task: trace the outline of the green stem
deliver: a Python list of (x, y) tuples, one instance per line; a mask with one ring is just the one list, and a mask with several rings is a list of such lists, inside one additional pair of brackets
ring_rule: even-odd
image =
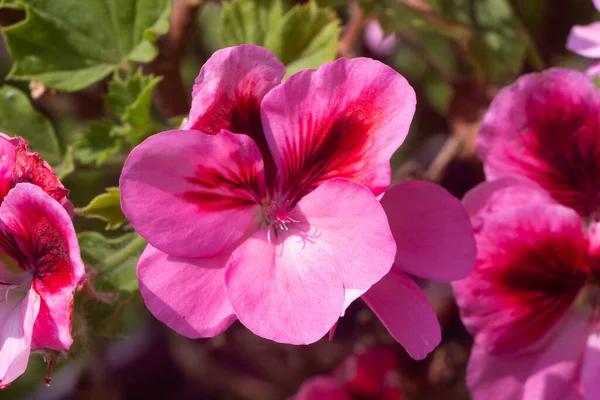
[(104, 262), (104, 266), (99, 274), (99, 276), (110, 272), (121, 265), (123, 262), (133, 254), (137, 253), (141, 249), (145, 247), (147, 243), (140, 235), (137, 238), (133, 240), (119, 251), (108, 257)]

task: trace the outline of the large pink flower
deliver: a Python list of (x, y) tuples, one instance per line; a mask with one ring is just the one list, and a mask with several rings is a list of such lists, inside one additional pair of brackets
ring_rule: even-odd
[(575, 210), (583, 217), (592, 216), (600, 207), (600, 93), (589, 77), (576, 71), (564, 69), (551, 69), (543, 73), (526, 75), (502, 90), (492, 103), (486, 115), (477, 143), (477, 151), (484, 164), (487, 180), (493, 180), (503, 176), (520, 176), (535, 182), (549, 192), (556, 201)]
[(452, 283), (465, 327), (476, 337), (468, 368), (468, 383), (474, 399), (589, 399), (596, 398), (600, 386), (596, 380), (600, 358), (598, 345), (600, 293), (597, 275), (600, 264), (600, 227), (598, 223), (584, 224), (577, 212), (556, 202), (548, 193), (534, 183), (517, 178), (508, 177), (479, 185), (465, 196), (464, 203), (471, 215), (476, 234), (478, 253), (475, 269), (467, 279)]
[[(211, 337), (225, 330), (236, 318), (258, 335), (285, 343), (311, 343), (322, 337), (342, 314), (348, 290), (358, 297), (389, 272), (397, 252), (386, 214), (377, 198), (384, 194), (390, 182), (389, 158), (405, 138), (415, 108), (415, 94), (405, 79), (384, 64), (368, 59), (341, 60), (295, 74), (281, 84), (286, 69), (269, 51), (249, 44), (217, 51), (201, 70), (194, 87), (192, 110), (183, 130), (166, 132), (151, 137), (132, 151), (126, 163), (120, 181), (123, 210), (135, 228), (150, 244), (139, 261), (138, 276), (145, 303), (157, 318), (182, 335), (193, 337)], [(407, 269), (432, 269), (438, 267), (407, 257)], [(405, 296), (410, 298), (413, 288), (400, 277), (401, 287), (410, 287)], [(389, 297), (391, 290), (383, 283), (382, 291)], [(411, 204), (412, 198), (403, 198), (404, 203)]]
[(84, 269), (70, 216), (62, 206), (39, 187), (29, 183), (18, 183), (4, 197), (0, 209), (0, 388), (7, 386), (25, 370), (31, 350), (41, 349), (66, 350), (71, 347), (71, 318), (74, 290), (83, 279)]
[[(600, 59), (600, 22), (596, 22), (585, 26), (579, 25), (575, 25), (570, 32), (567, 43), (567, 48), (576, 53), (587, 58)], [(587, 70), (587, 74), (594, 76), (600, 74), (600, 63), (596, 63)], [(597, 10), (600, 11), (600, 0), (592, 0), (593, 3)]]

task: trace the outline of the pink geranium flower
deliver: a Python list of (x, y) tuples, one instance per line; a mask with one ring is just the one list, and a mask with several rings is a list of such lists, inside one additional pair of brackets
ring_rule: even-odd
[(386, 400), (401, 400), (403, 397), (401, 388), (399, 384), (399, 365), (394, 353), (390, 348), (372, 348), (366, 351), (353, 354), (347, 357), (335, 370), (331, 376), (316, 376), (306, 380), (301, 386), (296, 394), (289, 400), (344, 400), (363, 399)]
[(372, 54), (378, 57), (387, 57), (391, 55), (398, 43), (398, 40), (395, 34), (391, 34), (386, 36), (378, 20), (371, 20), (365, 28), (364, 37), (365, 44)]
[(533, 181), (549, 192), (556, 201), (575, 210), (583, 217), (593, 216), (600, 206), (600, 93), (589, 77), (577, 71), (556, 68), (539, 74), (525, 75), (499, 93), (492, 103), (485, 117), (477, 142), (477, 153), (483, 162), (487, 180), (492, 180), (505, 176), (519, 176)]
[[(420, 245), (417, 238), (433, 239), (435, 229), (416, 221), (419, 215), (408, 215), (406, 231), (413, 233), (397, 254), (388, 218), (377, 198), (382, 196), (390, 183), (389, 158), (406, 137), (415, 106), (415, 94), (405, 79), (384, 64), (368, 59), (341, 60), (295, 74), (281, 84), (286, 69), (270, 52), (257, 46), (245, 45), (217, 51), (201, 70), (194, 87), (192, 109), (183, 130), (165, 132), (151, 137), (132, 151), (126, 163), (120, 181), (123, 210), (137, 231), (150, 242), (138, 265), (138, 276), (145, 303), (155, 316), (177, 332), (188, 337), (211, 337), (225, 330), (236, 318), (259, 336), (286, 343), (310, 343), (319, 339), (333, 326), (349, 302), (360, 296), (389, 272), (395, 257), (413, 247), (424, 252), (431, 250), (430, 243)], [(442, 266), (426, 263), (437, 255), (421, 259), (408, 253), (402, 264), (404, 271), (435, 275), (438, 267), (441, 275), (465, 275), (472, 266), (466, 265), (473, 240), (466, 214), (457, 201), (446, 213), (444, 222), (459, 221), (456, 230), (452, 225), (447, 228), (467, 235), (440, 241), (443, 255), (447, 244), (458, 244), (459, 260), (454, 268), (447, 259)], [(410, 300), (408, 304), (421, 304), (427, 300), (405, 275), (391, 273), (389, 281), (378, 284), (384, 296)], [(413, 332), (402, 325), (403, 335), (418, 343), (415, 353), (422, 352), (436, 340), (436, 333), (419, 331), (434, 324), (426, 317), (422, 324), (416, 312), (405, 305), (397, 320), (417, 324)], [(389, 194), (394, 209), (432, 207), (433, 199), (425, 201), (431, 193), (441, 194), (435, 185), (425, 184), (404, 196)], [(385, 297), (376, 305), (384, 319), (393, 314)], [(444, 191), (440, 202), (453, 199)], [(390, 287), (396, 280), (400, 287)]]
[(477, 262), (473, 273), (466, 279), (452, 283), (465, 327), (476, 337), (467, 372), (467, 380), (474, 399), (595, 399), (600, 388), (597, 377), (600, 360), (598, 313), (600, 290), (597, 277), (597, 269), (600, 264), (600, 227), (598, 223), (584, 224), (576, 211), (559, 204), (545, 191), (530, 181), (509, 177), (479, 185), (465, 196), (464, 203), (471, 214), (476, 233), (478, 251)]
[(0, 389), (5, 387), (25, 371), (31, 350), (51, 349), (59, 351), (68, 350), (72, 343), (71, 326), (74, 290), (84, 278), (84, 267), (79, 254), (79, 248), (70, 216), (63, 206), (71, 205), (65, 197), (68, 192), (57, 179), (49, 165), (42, 160), (37, 153), (29, 152), (26, 141), (19, 137), (11, 138), (0, 134), (0, 361)]
[[(570, 32), (567, 43), (567, 48), (572, 51), (584, 57), (595, 59), (600, 59), (600, 22), (596, 22), (585, 26), (579, 25), (575, 25)], [(588, 74), (594, 76), (600, 74), (600, 63), (596, 63), (590, 67), (587, 71)], [(593, 3), (597, 10), (600, 11), (600, 0), (592, 0)]]

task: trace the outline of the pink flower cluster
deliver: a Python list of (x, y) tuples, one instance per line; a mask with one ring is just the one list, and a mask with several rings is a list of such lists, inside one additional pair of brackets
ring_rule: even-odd
[(137, 231), (150, 243), (137, 264), (141, 293), (148, 308), (160, 320), (180, 334), (194, 338), (216, 336), (238, 320), (257, 335), (280, 342), (296, 344), (314, 343), (332, 329), (349, 304), (361, 296), (413, 358), (424, 358), (440, 341), (440, 330), (435, 313), (422, 292), (406, 273), (441, 280), (461, 279), (472, 269), (476, 249), (468, 217), (461, 203), (437, 185), (417, 181), (400, 184), (386, 192), (391, 182), (390, 157), (405, 139), (415, 108), (415, 93), (405, 79), (391, 68), (371, 59), (338, 60), (314, 70), (304, 70), (284, 80), (285, 66), (265, 49), (250, 44), (218, 50), (202, 68), (194, 86), (192, 108), (183, 129), (156, 134), (135, 148), (127, 159), (120, 180), (122, 209)]
[(474, 226), (478, 250), (476, 266), (469, 278), (453, 283), (463, 322), (476, 339), (468, 367), (468, 383), (475, 399), (596, 399), (600, 388), (598, 373), (600, 366), (600, 217), (600, 92), (588, 76), (568, 69), (551, 69), (543, 73), (526, 75), (500, 92), (487, 111), (478, 141), (478, 154), (484, 164), (487, 181), (469, 192), (463, 200)]
[(60, 351), (67, 351), (72, 344), (71, 329), (74, 290), (84, 281), (84, 268), (71, 218), (72, 205), (66, 198), (68, 192), (60, 182), (49, 165), (35, 153), (30, 152), (26, 141), (18, 137), (10, 138), (0, 133), (0, 388), (4, 388), (25, 371), (31, 351), (46, 349)]
[(354, 400), (362, 399), (385, 400), (401, 400), (403, 396), (401, 387), (399, 383), (399, 367), (397, 359), (393, 351), (386, 347), (379, 347), (350, 355), (329, 375), (315, 376), (305, 381), (299, 389), (297, 394), (288, 400)]

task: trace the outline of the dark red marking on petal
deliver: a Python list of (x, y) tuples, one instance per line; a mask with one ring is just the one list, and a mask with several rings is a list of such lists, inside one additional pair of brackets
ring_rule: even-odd
[(195, 177), (187, 178), (187, 181), (197, 186), (198, 190), (185, 193), (184, 196), (187, 200), (198, 204), (202, 209), (214, 211), (240, 207), (246, 207), (255, 204), (259, 204), (264, 196), (264, 187), (259, 178), (261, 172), (243, 163), (234, 153), (230, 162), (237, 167), (233, 169), (224, 169), (208, 168), (204, 166), (199, 166)]
[(481, 288), (488, 293), (488, 299), (493, 299), (496, 308), (491, 312), (496, 313), (502, 318), (502, 314), (509, 315), (512, 322), (510, 331), (500, 337), (494, 347), (498, 351), (514, 351), (529, 345), (541, 338), (562, 316), (572, 305), (580, 290), (584, 285), (591, 272), (584, 237), (574, 237), (562, 232), (545, 232), (537, 238), (533, 237), (531, 232), (500, 233), (500, 235), (513, 236), (512, 240), (504, 240), (488, 243), (489, 238), (478, 238), (478, 247), (485, 248), (484, 259), (479, 254), (474, 276), (468, 279), (477, 279)]
[[(25, 182), (31, 183), (40, 187), (49, 195), (60, 202), (67, 196), (69, 192), (62, 184), (49, 164), (42, 159), (38, 153), (29, 151), (27, 141), (19, 137), (15, 137), (11, 141), (15, 146), (15, 165), (13, 173), (13, 182), (12, 187), (18, 183)], [(6, 195), (8, 193), (2, 193), (2, 200)]]
[(342, 111), (327, 118), (315, 121), (313, 115), (307, 115), (305, 120), (300, 124), (298, 138), (290, 136), (286, 143), (287, 151), (284, 155), (287, 171), (283, 190), (294, 203), (326, 180), (339, 177), (351, 180), (366, 165), (367, 161), (363, 156), (369, 152), (370, 134), (376, 129), (377, 121), (377, 115), (375, 107), (376, 93), (362, 93), (354, 102), (350, 104)]
[(217, 134), (222, 130), (227, 130), (233, 133), (241, 134), (245, 134), (252, 138), (259, 148), (263, 157), (265, 165), (265, 176), (268, 181), (274, 179), (275, 175), (275, 171), (273, 159), (268, 148), (261, 120), (260, 105), (262, 98), (257, 97), (256, 94), (263, 83), (257, 80), (258, 78), (251, 76), (247, 76), (238, 86), (234, 94), (234, 100), (229, 99), (227, 93), (222, 93), (219, 99), (214, 102), (210, 108), (206, 110), (205, 115), (209, 117), (201, 119), (189, 129), (199, 130), (205, 133), (213, 135)]
[(34, 274), (34, 289), (38, 292), (54, 293), (59, 291), (63, 288), (72, 284), (74, 277), (67, 241), (67, 234), (63, 232), (63, 227), (58, 225), (51, 217), (35, 207), (29, 209), (21, 211), (21, 225), (22, 229), (18, 232), (12, 232), (12, 235), (5, 234), (0, 236), (8, 237), (12, 236), (19, 247), (21, 259), (16, 259), (17, 255), (9, 254), (16, 260), (27, 260), (28, 269)]
[(582, 98), (571, 92), (574, 87), (564, 88), (557, 82), (541, 84), (528, 94), (526, 101), (527, 124), (517, 137), (518, 151), (511, 145), (502, 156), (517, 167), (519, 175), (523, 175), (539, 184), (550, 193), (560, 203), (575, 210), (584, 217), (590, 216), (597, 211), (600, 205), (600, 95), (590, 98)]

